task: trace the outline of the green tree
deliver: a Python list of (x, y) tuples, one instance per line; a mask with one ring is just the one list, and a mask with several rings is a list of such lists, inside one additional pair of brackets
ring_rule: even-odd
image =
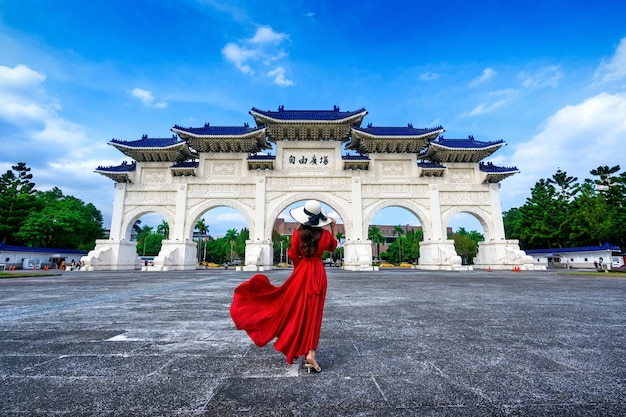
[(415, 230), (410, 229), (406, 231), (404, 239), (405, 260), (408, 262), (413, 262), (417, 263), (420, 256), (420, 242), (423, 241), (423, 230), (419, 229)]
[(157, 227), (156, 231), (163, 236), (164, 239), (169, 239), (170, 228), (168, 222), (164, 220)]
[(232, 262), (235, 256), (235, 246), (236, 240), (239, 234), (236, 229), (228, 229), (224, 238), (228, 243), (230, 247), (230, 252), (229, 250), (230, 255), (229, 260)]
[(398, 235), (398, 239), (395, 240), (398, 244), (398, 262), (402, 262), (403, 260), (402, 236), (405, 234), (405, 231), (401, 226), (397, 225), (399, 226), (394, 226), (393, 235)]
[(520, 239), (521, 229), (521, 221), (522, 217), (521, 212), (518, 208), (511, 208), (511, 209), (503, 213), (503, 221), (504, 225), (505, 235), (507, 239)]
[(457, 232), (452, 235), (452, 239), (454, 240), (455, 249), (458, 255), (463, 259), (465, 264), (472, 264), (478, 250), (478, 243), (484, 240), (484, 236), (476, 231), (467, 232), (465, 228), (461, 227)]
[(30, 246), (67, 248), (89, 250), (95, 246), (95, 240), (102, 237), (103, 233), (101, 213), (91, 203), (87, 204), (72, 196), (64, 196), (57, 187), (50, 191), (36, 193), (36, 205), (43, 208), (30, 212), (16, 237)]
[[(139, 256), (151, 255), (148, 243), (151, 241), (150, 237), (153, 233), (153, 228), (147, 225), (140, 228), (138, 232), (136, 237), (137, 241), (137, 252)], [(139, 225), (138, 224), (139, 221), (134, 224)]]
[(380, 259), (380, 245), (385, 242), (385, 238), (380, 230), (377, 226), (373, 225), (369, 227), (368, 232), (368, 238), (372, 243), (376, 245), (377, 251), (377, 258)]
[(35, 209), (35, 183), (31, 181), (33, 177), (30, 173), (31, 168), (27, 167), (25, 163), (19, 162), (0, 177), (0, 241), (9, 244), (25, 244), (25, 241), (19, 239), (16, 235), (24, 224), (29, 213)]
[(209, 230), (209, 226), (205, 222), (204, 218), (200, 218), (196, 223), (195, 228), (198, 232), (199, 236), (198, 243), (198, 250), (197, 259), (202, 262), (206, 262), (207, 244)]
[(522, 218), (521, 222), (520, 235), (521, 243), (525, 244), (527, 249), (561, 247), (562, 236), (560, 236), (561, 216), (559, 212), (560, 208), (556, 198), (557, 193), (554, 186), (544, 179), (540, 179), (535, 185), (531, 191), (531, 197), (527, 198), (526, 202), (520, 209)]

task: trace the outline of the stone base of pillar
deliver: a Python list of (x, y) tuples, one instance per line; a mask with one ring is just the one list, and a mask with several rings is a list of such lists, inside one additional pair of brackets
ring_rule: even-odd
[(154, 265), (146, 268), (148, 271), (195, 270), (197, 263), (197, 244), (193, 241), (163, 240), (161, 249), (159, 253), (154, 259)]
[(453, 240), (444, 240), (440, 241), (424, 241), (420, 242), (420, 257), (416, 269), (431, 270), (457, 271), (460, 270), (472, 270), (472, 266), (462, 265), (461, 257), (457, 255)]
[(353, 271), (373, 271), (371, 251), (371, 241), (368, 240), (364, 241), (347, 240), (344, 245), (344, 262), (343, 269)]
[(498, 241), (479, 242), (477, 255), (474, 259), (474, 265), (476, 269), (511, 270), (517, 269), (522, 270), (544, 270), (547, 268), (543, 265), (535, 265), (531, 257), (527, 255), (524, 251), (520, 249), (518, 240), (502, 240)]
[(245, 263), (243, 267), (243, 271), (259, 271), (257, 272), (272, 270), (273, 268), (273, 261), (274, 253), (272, 241), (250, 240), (246, 240)]
[(137, 242), (128, 241), (97, 239), (95, 248), (88, 253), (88, 255), (82, 257), (81, 261), (85, 265), (80, 269), (90, 271), (121, 270), (131, 270), (140, 269), (140, 262), (137, 253), (136, 246)]

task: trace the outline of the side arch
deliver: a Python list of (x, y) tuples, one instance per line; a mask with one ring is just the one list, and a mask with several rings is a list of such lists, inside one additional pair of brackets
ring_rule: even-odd
[(490, 225), (493, 224), (492, 219), (492, 215), (484, 210), (479, 208), (473, 207), (454, 207), (446, 211), (442, 212), (442, 226), (445, 228), (454, 215), (464, 213), (472, 215), (473, 217), (477, 219), (483, 228), (483, 232), (485, 241), (489, 241), (493, 235)]
[(122, 229), (124, 232), (123, 240), (131, 241), (132, 226), (141, 216), (152, 213), (156, 213), (162, 216), (169, 226), (170, 230), (174, 230), (174, 213), (166, 209), (166, 208), (154, 205), (148, 208), (144, 207), (135, 208), (124, 215), (124, 219), (122, 223)]
[(395, 200), (383, 200), (369, 207), (364, 211), (363, 226), (363, 230), (366, 234), (363, 238), (367, 238), (367, 232), (371, 223), (372, 219), (376, 213), (383, 209), (390, 207), (399, 207), (407, 210), (416, 216), (422, 228), (424, 240), (432, 236), (432, 231), (430, 225), (430, 217), (422, 207), (409, 201)]
[(184, 236), (190, 240), (193, 238), (193, 234), (197, 221), (203, 214), (212, 209), (225, 206), (236, 210), (242, 214), (246, 220), (250, 232), (250, 236), (254, 236), (255, 226), (254, 216), (250, 207), (240, 203), (235, 200), (221, 199), (223, 200), (211, 200), (199, 205), (187, 213), (184, 231)]

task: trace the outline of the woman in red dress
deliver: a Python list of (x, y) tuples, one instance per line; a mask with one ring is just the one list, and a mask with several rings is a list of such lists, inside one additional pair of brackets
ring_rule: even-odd
[[(333, 252), (337, 246), (335, 235), (335, 219), (328, 217), (318, 201), (310, 200), (303, 206), (290, 211), (291, 216), (302, 225), (293, 234), (288, 254), (294, 265), (294, 270), (288, 279), (279, 287), (272, 285), (266, 275), (258, 274), (236, 288), (230, 312), (237, 329), (246, 331), (255, 344), (260, 347), (264, 346), (276, 337), (274, 348), (285, 355), (287, 363), (292, 364), (294, 359), (304, 355), (304, 364), (309, 372), (322, 372), (315, 357), (319, 339), (327, 285), (327, 276), (322, 260), (323, 251)], [(330, 231), (321, 227), (330, 225)]]

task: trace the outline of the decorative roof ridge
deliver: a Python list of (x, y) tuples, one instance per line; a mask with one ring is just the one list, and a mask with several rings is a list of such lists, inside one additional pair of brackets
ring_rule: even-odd
[(250, 110), (250, 114), (256, 113), (268, 117), (284, 120), (339, 120), (348, 118), (363, 113), (367, 113), (367, 111), (364, 107), (354, 111), (341, 111), (339, 107), (335, 105), (332, 110), (286, 110), (282, 104), (277, 111), (264, 110), (254, 107)]
[(133, 171), (136, 169), (136, 161), (132, 161), (130, 164), (126, 161), (122, 161), (121, 165), (113, 166), (99, 166), (95, 169), (98, 171), (122, 172), (126, 172)]
[(480, 162), (479, 165), (479, 169), (484, 172), (503, 172), (518, 171), (518, 167), (503, 167), (494, 165), (492, 162)]
[(121, 145), (131, 147), (167, 147), (177, 145), (185, 144), (186, 142), (178, 139), (177, 135), (174, 135), (170, 138), (150, 138), (144, 134), (141, 139), (132, 141), (120, 140), (115, 138), (111, 139), (110, 144), (115, 145)]
[(175, 164), (170, 167), (171, 168), (195, 168), (199, 166), (199, 161), (195, 160), (193, 161), (182, 161)]
[(230, 128), (234, 129), (237, 128), (244, 129), (248, 129), (251, 131), (263, 129), (265, 127), (250, 127), (249, 123), (245, 122), (241, 125), (220, 125), (212, 126), (208, 121), (201, 127), (185, 127), (177, 124), (172, 128), (184, 130), (207, 129), (211, 128), (215, 129), (226, 128)]
[(445, 166), (439, 163), (431, 161), (420, 161), (419, 163), (418, 161), (418, 166), (422, 168), (440, 169), (445, 168)]
[(366, 155), (351, 155), (345, 154), (347, 155), (342, 155), (342, 159), (345, 160), (370, 160), (370, 158)]
[(352, 129), (363, 132), (373, 134), (385, 135), (386, 134), (392, 136), (392, 133), (396, 133), (401, 132), (407, 134), (413, 133), (421, 135), (426, 133), (430, 133), (435, 132), (440, 130), (444, 130), (442, 126), (431, 127), (425, 128), (414, 128), (412, 124), (408, 122), (407, 126), (375, 126), (371, 123), (369, 123), (365, 128), (361, 127), (352, 126)]
[(478, 148), (482, 148), (502, 144), (506, 143), (502, 139), (495, 141), (478, 141), (474, 139), (473, 135), (469, 135), (467, 139), (450, 139), (446, 138), (442, 135), (430, 144), (445, 146), (447, 147)]
[(267, 155), (263, 154), (259, 155), (257, 154), (253, 154), (255, 155), (249, 155), (247, 159), (250, 160), (275, 160), (277, 156), (273, 155)]

